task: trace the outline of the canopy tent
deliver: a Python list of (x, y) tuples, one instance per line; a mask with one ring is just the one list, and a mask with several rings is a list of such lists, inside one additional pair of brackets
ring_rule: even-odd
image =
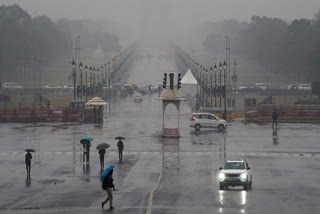
[(87, 106), (103, 106), (108, 104), (105, 102), (105, 101), (98, 97), (94, 97), (85, 104)]
[(196, 79), (193, 75), (190, 69), (188, 69), (188, 70), (184, 76), (183, 77), (181, 81), (182, 86), (181, 87), (181, 94), (182, 96), (187, 98), (190, 97), (192, 98), (196, 97), (197, 89), (197, 85), (198, 83)]

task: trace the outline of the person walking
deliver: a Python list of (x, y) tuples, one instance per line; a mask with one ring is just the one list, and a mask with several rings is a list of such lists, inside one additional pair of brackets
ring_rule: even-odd
[(25, 161), (27, 173), (30, 177), (31, 167), (31, 162), (32, 156), (30, 152), (28, 151), (26, 155), (25, 156)]
[(273, 129), (275, 124), (277, 129), (277, 121), (279, 116), (276, 110), (274, 108), (273, 110), (272, 116), (273, 124), (272, 122), (272, 127)]
[(103, 148), (103, 150), (99, 150), (100, 161), (101, 171), (104, 169), (104, 157), (106, 152)]
[(86, 156), (86, 162), (88, 163), (90, 159), (90, 152), (91, 142), (90, 142), (86, 144), (86, 151), (87, 149)]
[(123, 153), (124, 145), (122, 141), (121, 140), (120, 138), (117, 144), (119, 155), (119, 161), (122, 161)]
[(105, 204), (109, 201), (110, 206), (109, 209), (114, 209), (113, 204), (113, 194), (112, 190), (116, 191), (113, 182), (114, 180), (112, 176), (113, 174), (113, 168), (105, 177), (103, 180), (103, 185), (102, 183), (103, 189), (107, 190), (106, 191), (108, 196), (106, 200), (101, 202), (101, 204), (102, 208), (103, 208)]
[(85, 142), (83, 145), (83, 162), (84, 164), (86, 159), (87, 153), (87, 147)]

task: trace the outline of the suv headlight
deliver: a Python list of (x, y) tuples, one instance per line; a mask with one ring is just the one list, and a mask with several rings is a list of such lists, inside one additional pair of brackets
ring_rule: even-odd
[(225, 179), (225, 174), (221, 172), (220, 174), (219, 172), (219, 179), (220, 181), (224, 181)]
[(247, 173), (242, 173), (240, 176), (241, 181), (246, 181), (247, 177)]

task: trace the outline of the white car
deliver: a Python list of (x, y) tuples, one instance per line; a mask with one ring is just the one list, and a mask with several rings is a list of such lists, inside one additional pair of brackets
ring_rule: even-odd
[(263, 83), (256, 83), (255, 86), (260, 89), (265, 90), (269, 89), (268, 88), (267, 84)]
[(311, 84), (298, 84), (297, 90), (298, 88), (298, 90), (311, 91), (312, 89)]
[(193, 113), (191, 118), (190, 127), (196, 128), (194, 129), (197, 131), (198, 131), (202, 128), (216, 128), (220, 131), (221, 131), (227, 128), (228, 124), (228, 122), (222, 119), (213, 114), (207, 113)]
[(15, 83), (9, 82), (5, 82), (7, 83), (3, 83), (3, 89), (22, 89), (23, 87), (19, 85), (18, 85)]
[(67, 84), (69, 85), (65, 85), (64, 84), (63, 89), (70, 90), (74, 90), (74, 86), (71, 84)]
[(61, 89), (61, 87), (55, 84), (48, 84), (46, 85), (42, 88), (49, 89)]
[(250, 168), (246, 160), (245, 159), (243, 160), (233, 161), (229, 160), (226, 162), (223, 168), (222, 167), (218, 168), (220, 169), (219, 178), (220, 190), (228, 189), (228, 185), (233, 187), (238, 186), (243, 186), (244, 190), (247, 190), (252, 189), (252, 176)]

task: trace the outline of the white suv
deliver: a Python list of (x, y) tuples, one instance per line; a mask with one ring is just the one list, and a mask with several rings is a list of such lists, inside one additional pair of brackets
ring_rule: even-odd
[(226, 129), (228, 125), (227, 121), (226, 121), (220, 118), (213, 114), (207, 113), (193, 113), (191, 119), (190, 127), (192, 127), (196, 129), (196, 131), (198, 131), (202, 128), (218, 128), (220, 132), (221, 131), (224, 129)]
[(220, 190), (228, 189), (228, 186), (243, 186), (244, 190), (247, 190), (252, 189), (252, 176), (249, 165), (248, 164), (246, 160), (244, 159), (245, 160), (237, 161), (232, 161), (228, 160), (225, 164), (223, 168), (222, 167), (218, 168), (220, 169), (219, 178), (220, 186)]

